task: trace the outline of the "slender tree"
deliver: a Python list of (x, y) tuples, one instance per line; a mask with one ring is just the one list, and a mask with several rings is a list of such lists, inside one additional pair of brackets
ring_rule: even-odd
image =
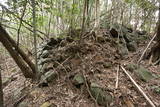
[(96, 21), (95, 19), (95, 25), (94, 26), (95, 28), (99, 28), (100, 20), (100, 1), (99, 0), (95, 0), (95, 17)]
[(2, 28), (1, 24), (0, 26), (0, 41), (8, 51), (19, 67), (23, 73), (26, 78), (34, 78), (34, 74), (31, 69), (27, 66), (25, 62), (15, 49), (17, 48), (13, 47), (12, 43), (7, 39), (7, 35), (8, 36), (10, 35), (3, 29), (5, 28)]
[(17, 47), (17, 45), (15, 41), (14, 41), (8, 34), (4, 36), (9, 40), (9, 41), (18, 53), (19, 55), (20, 53), (20, 55), (23, 59), (28, 65), (32, 70), (35, 74), (36, 70), (36, 69), (34, 64), (25, 53), (22, 49), (19, 48), (21, 47)]
[(81, 30), (82, 29), (80, 37), (80, 41), (81, 40), (83, 33), (85, 29), (85, 23), (86, 17), (85, 19), (86, 15), (87, 4), (87, 0), (84, 0), (84, 2), (83, 15), (82, 26)]
[(37, 43), (36, 30), (36, 9), (35, 11), (36, 7), (35, 0), (31, 0), (32, 4), (32, 7), (33, 11), (32, 9), (33, 23), (33, 30), (34, 40), (34, 44), (35, 58), (35, 64), (36, 74), (37, 79), (38, 77), (38, 65), (37, 61), (38, 63), (37, 58)]

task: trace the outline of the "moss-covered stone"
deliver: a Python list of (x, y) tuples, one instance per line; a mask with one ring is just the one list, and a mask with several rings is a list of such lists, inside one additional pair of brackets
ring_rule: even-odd
[(126, 69), (130, 71), (134, 71), (137, 76), (142, 80), (147, 82), (148, 81), (154, 78), (155, 76), (145, 68), (143, 66), (139, 66), (136, 64), (128, 64), (126, 67)]
[(148, 81), (154, 78), (154, 77), (151, 72), (150, 72), (145, 68), (141, 66), (140, 67), (139, 66), (137, 70), (135, 70), (135, 72), (139, 77), (140, 79), (147, 82)]
[(126, 69), (130, 70), (128, 71), (133, 71), (137, 69), (138, 67), (138, 65), (136, 64), (128, 64), (126, 67)]
[(160, 93), (160, 86), (152, 86), (151, 89), (155, 91), (154, 92), (158, 93), (159, 95)]
[(53, 47), (60, 43), (62, 40), (62, 38), (50, 38), (48, 42), (47, 43), (48, 46), (52, 46)]
[(122, 56), (128, 55), (128, 50), (125, 44), (123, 43), (124, 44), (119, 44), (118, 46), (119, 54)]
[(45, 72), (49, 71), (49, 70), (53, 69), (53, 64), (51, 63), (45, 63), (42, 68), (42, 73)]
[(134, 41), (127, 43), (127, 47), (129, 51), (134, 52), (136, 51), (137, 47), (137, 43)]
[(42, 65), (46, 63), (54, 61), (52, 58), (44, 58), (46, 59), (41, 58), (38, 62), (38, 65)]
[(52, 104), (48, 102), (46, 102), (44, 103), (39, 107), (52, 107)]
[(113, 99), (111, 95), (109, 94), (110, 93), (102, 89), (99, 85), (95, 83), (91, 83), (90, 88), (91, 93), (94, 98), (96, 99), (98, 104), (103, 106), (107, 106), (110, 102), (111, 104), (112, 99)]
[(81, 85), (84, 84), (85, 81), (83, 75), (79, 74), (76, 74), (73, 79), (73, 84), (77, 86), (77, 85)]
[(45, 74), (41, 76), (41, 79), (44, 83), (44, 81), (48, 83), (53, 82), (56, 78), (57, 80), (57, 73), (52, 70), (49, 71), (45, 73)]
[(47, 82), (51, 82), (56, 79), (57, 79), (57, 75), (58, 76), (56, 72), (52, 71), (50, 71), (46, 73), (45, 76), (47, 77), (46, 80)]
[(96, 38), (97, 38), (97, 42), (101, 43), (105, 42), (105, 37), (104, 39), (103, 35), (97, 35)]
[(44, 50), (41, 56), (43, 58), (47, 58), (49, 55), (49, 51), (48, 50)]
[(112, 67), (112, 63), (110, 62), (105, 62), (107, 63), (103, 63), (103, 67), (105, 68), (109, 68)]
[(28, 102), (22, 101), (24, 102), (22, 102), (17, 106), (20, 107), (29, 107), (29, 106)]
[(5, 86), (10, 82), (11, 82), (11, 79), (8, 77), (4, 78), (2, 81), (2, 85)]

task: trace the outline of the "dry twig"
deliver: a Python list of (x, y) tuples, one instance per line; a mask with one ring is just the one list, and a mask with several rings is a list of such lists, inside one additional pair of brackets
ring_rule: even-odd
[(118, 88), (119, 78), (119, 65), (118, 65), (117, 69), (116, 82), (115, 88), (117, 89)]
[(134, 85), (135, 85), (138, 90), (144, 97), (151, 106), (152, 107), (156, 107), (152, 101), (150, 99), (145, 93), (134, 80), (126, 70), (122, 65), (121, 68), (124, 72), (129, 78)]
[(147, 50), (151, 44), (154, 39), (155, 39), (156, 35), (156, 32), (152, 38), (143, 52), (139, 60), (138, 59), (138, 64), (139, 64)]

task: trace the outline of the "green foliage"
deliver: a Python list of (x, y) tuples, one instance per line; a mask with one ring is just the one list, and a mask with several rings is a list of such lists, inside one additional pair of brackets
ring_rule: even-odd
[[(74, 29), (81, 28), (82, 19), (84, 4), (84, 0), (37, 0), (36, 3), (36, 11), (37, 29), (43, 32), (48, 34), (55, 33), (62, 33), (72, 27)], [(119, 22), (120, 17), (122, 12), (120, 12), (124, 9), (124, 16), (123, 20), (124, 20), (127, 22), (124, 24), (132, 25), (133, 27), (133, 24), (129, 23), (131, 21), (127, 21), (130, 17), (134, 19), (131, 22), (137, 18), (136, 16), (137, 16), (141, 17), (137, 20), (142, 20), (139, 22), (142, 22), (144, 17), (145, 18), (148, 14), (148, 16), (144, 24), (143, 28), (149, 29), (148, 24), (149, 26), (150, 22), (154, 24), (156, 20), (155, 12), (157, 8), (156, 0), (154, 1), (156, 2), (149, 0), (109, 0), (113, 3), (110, 3), (102, 0), (100, 1), (101, 7), (101, 13), (106, 14), (102, 16), (107, 20), (103, 20), (101, 16), (101, 23), (100, 23), (102, 27), (109, 28), (109, 26), (112, 22), (112, 20)], [(22, 13), (25, 5), (28, 5), (27, 6), (23, 20), (25, 20), (27, 23), (32, 24), (32, 10), (30, 2), (27, 0), (7, 0), (8, 8), (10, 10), (16, 15), (20, 18), (21, 18)], [(86, 23), (92, 26), (88, 26), (88, 27), (92, 27), (94, 21), (95, 15), (95, 0), (89, 0), (88, 16), (86, 16)], [(9, 21), (2, 21), (3, 23), (8, 24), (9, 24), (17, 29), (19, 25), (20, 20), (16, 17), (8, 12), (4, 11), (6, 12), (1, 12), (5, 17)], [(27, 31), (24, 25), (30, 29), (32, 29), (32, 27), (28, 26), (29, 25), (23, 23), (22, 28), (25, 33), (26, 31), (28, 35), (30, 31), (31, 30)], [(138, 11), (141, 14), (137, 15)], [(129, 5), (127, 6), (123, 6), (121, 5)], [(50, 28), (50, 31), (47, 30)], [(134, 16), (135, 14), (135, 17), (131, 17)]]
[(124, 0), (125, 2), (131, 4), (135, 4), (141, 8), (146, 10), (151, 9), (156, 9), (158, 7), (154, 6), (156, 5), (152, 3), (148, 0)]
[(127, 3), (133, 3), (133, 0), (123, 0)]

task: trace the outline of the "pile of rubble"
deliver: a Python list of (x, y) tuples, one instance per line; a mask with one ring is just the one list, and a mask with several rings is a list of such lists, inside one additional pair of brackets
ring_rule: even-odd
[[(39, 73), (41, 76), (41, 87), (45, 84), (49, 85), (51, 83), (56, 83), (56, 79), (62, 72), (66, 74), (65, 78), (73, 83), (74, 86), (80, 89), (82, 85), (85, 86), (87, 91), (90, 95), (90, 97), (94, 99), (99, 104), (104, 106), (111, 105), (113, 106), (115, 104), (114, 97), (115, 97), (113, 92), (114, 88), (114, 80), (113, 76), (117, 77), (116, 76), (115, 67), (112, 66), (117, 66), (124, 57), (130, 52), (135, 52), (139, 44), (140, 43), (148, 38), (145, 34), (145, 32), (136, 32), (126, 27), (118, 26), (112, 26), (109, 32), (105, 32), (105, 34), (99, 33), (96, 39), (91, 39), (88, 37), (85, 38), (81, 44), (78, 40), (74, 40), (69, 37), (63, 38), (53, 38), (41, 44), (38, 49), (38, 61)], [(146, 79), (145, 76), (141, 78)]]

